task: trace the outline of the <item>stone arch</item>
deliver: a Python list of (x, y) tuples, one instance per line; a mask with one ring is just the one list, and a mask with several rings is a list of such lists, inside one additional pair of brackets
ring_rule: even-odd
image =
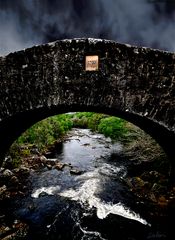
[[(175, 78), (174, 74), (175, 70), (175, 54), (146, 48), (142, 48), (121, 44), (111, 41), (96, 39), (75, 39), (71, 40), (64, 40), (39, 46), (35, 46), (29, 49), (13, 53), (0, 58), (0, 147), (1, 159), (3, 159), (4, 154), (11, 143), (19, 134), (31, 125), (43, 118), (58, 113), (73, 111), (89, 111), (100, 112), (124, 118), (138, 126), (153, 137), (163, 148), (171, 160), (173, 166), (175, 163), (175, 152), (173, 148), (175, 140)], [(86, 56), (98, 56), (99, 62), (95, 68), (86, 69)]]
[[(147, 133), (159, 143), (160, 145), (169, 156), (170, 151), (172, 148), (169, 149), (170, 145), (170, 141), (172, 136), (161, 126), (152, 122), (146, 118), (136, 115), (132, 113), (117, 111), (114, 109), (104, 108), (102, 109), (90, 106), (84, 105), (86, 106), (71, 105), (73, 106), (62, 106), (36, 109), (31, 111), (24, 112), (16, 115), (11, 118), (5, 120), (0, 126), (0, 130), (2, 134), (3, 138), (0, 137), (1, 152), (2, 160), (6, 152), (14, 141), (26, 130), (33, 125), (39, 121), (51, 116), (68, 112), (73, 112), (77, 111), (81, 112), (86, 111), (91, 111), (99, 113), (107, 114), (118, 117), (122, 118), (130, 122), (139, 127)], [(164, 141), (166, 137), (169, 141)], [(166, 147), (166, 143), (168, 143)]]

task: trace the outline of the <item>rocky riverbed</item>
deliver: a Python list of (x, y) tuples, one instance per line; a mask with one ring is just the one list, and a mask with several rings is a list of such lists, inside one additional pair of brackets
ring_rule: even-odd
[(152, 168), (150, 162), (143, 162), (131, 161), (124, 156), (121, 144), (112, 143), (110, 139), (106, 139), (100, 134), (95, 134), (87, 130), (74, 129), (66, 137), (63, 142), (59, 142), (51, 149), (42, 154), (33, 146), (25, 146), (24, 149), (30, 150), (30, 155), (23, 158), (20, 167), (11, 170), (10, 158), (6, 159), (4, 166), (0, 170), (0, 239), (36, 239), (39, 237), (44, 237), (41, 239), (117, 239), (111, 235), (117, 227), (121, 239), (174, 239), (169, 237), (170, 232), (174, 234), (173, 229), (174, 225), (173, 220), (175, 212), (175, 187), (169, 187), (167, 176)]

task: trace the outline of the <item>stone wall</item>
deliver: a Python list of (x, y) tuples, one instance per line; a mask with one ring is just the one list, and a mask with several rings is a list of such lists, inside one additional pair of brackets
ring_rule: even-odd
[[(139, 126), (155, 138), (163, 147), (169, 155), (174, 156), (173, 144), (175, 139), (175, 54), (146, 48), (142, 48), (99, 39), (74, 39), (72, 40), (64, 40), (34, 47), (10, 54), (0, 58), (0, 147), (3, 154), (15, 138), (23, 131), (31, 125), (45, 117), (55, 114), (72, 111), (92, 111), (106, 113), (124, 118)], [(85, 71), (85, 57), (95, 55), (99, 57), (99, 69), (96, 71)], [(167, 140), (173, 142), (171, 146), (167, 145)]]

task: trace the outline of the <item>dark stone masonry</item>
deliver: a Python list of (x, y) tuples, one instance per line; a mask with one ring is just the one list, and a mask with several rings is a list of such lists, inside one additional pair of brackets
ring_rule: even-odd
[[(19, 51), (0, 58), (0, 153), (2, 161), (8, 148), (17, 137), (30, 126), (46, 117), (57, 114), (74, 111), (91, 111), (109, 114), (123, 118), (131, 122), (140, 127), (152, 136), (164, 149), (173, 163), (175, 164), (175, 53), (166, 52), (147, 48), (142, 48), (99, 39), (74, 39), (70, 40), (63, 40)], [(86, 70), (85, 58), (92, 55), (98, 56), (99, 64), (98, 69)]]

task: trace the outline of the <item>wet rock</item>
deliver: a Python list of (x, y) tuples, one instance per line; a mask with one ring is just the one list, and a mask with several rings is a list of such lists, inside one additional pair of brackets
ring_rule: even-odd
[(12, 156), (7, 156), (4, 161), (3, 163), (3, 167), (7, 169), (13, 169), (13, 161), (11, 157)]
[(47, 193), (43, 191), (43, 193), (42, 191), (39, 195), (39, 198), (42, 197), (48, 196), (48, 193)]
[(168, 203), (168, 200), (164, 197), (166, 196), (160, 196), (158, 199), (158, 205), (162, 207), (167, 207)]
[(0, 187), (0, 197), (3, 193), (4, 195), (4, 193), (7, 189), (6, 185), (2, 185), (4, 186)]
[(21, 166), (13, 171), (15, 171), (15, 173), (23, 174), (21, 175), (25, 174), (23, 175), (28, 175), (30, 173), (30, 169), (29, 168), (24, 166)]
[(88, 143), (84, 143), (86, 144), (82, 144), (82, 146), (90, 146), (90, 144)]
[(148, 197), (152, 202), (156, 203), (157, 201), (157, 200), (154, 193), (150, 193), (148, 196)]
[(42, 167), (44, 167), (46, 163), (47, 159), (46, 157), (42, 155), (43, 156), (33, 156), (30, 160), (29, 164), (31, 168), (36, 169)]
[(57, 158), (52, 158), (50, 159), (51, 158), (47, 159), (46, 163), (53, 166), (57, 164), (58, 163), (60, 163)]
[(0, 189), (0, 201), (3, 200), (11, 198), (10, 197), (10, 192), (8, 191), (8, 187), (5, 185), (3, 185)]
[(25, 197), (25, 193), (20, 191), (18, 191), (18, 196), (23, 197)]
[(32, 169), (36, 170), (43, 165), (38, 166), (40, 165), (37, 164), (33, 164), (32, 167)]
[(31, 155), (32, 154), (36, 154), (39, 155), (40, 153), (37, 147), (33, 148), (30, 150)]
[(52, 169), (52, 165), (48, 164), (46, 166), (48, 170), (51, 170)]
[(28, 227), (27, 224), (23, 223), (18, 220), (15, 220), (13, 225), (9, 227), (10, 226), (2, 225), (0, 228), (0, 239), (3, 240), (22, 239), (24, 238), (22, 237), (25, 237), (28, 231)]
[(54, 169), (60, 170), (64, 170), (63, 169), (65, 165), (64, 163), (56, 163), (56, 166), (55, 164)]
[[(7, 236), (2, 238), (1, 240), (11, 240), (15, 239), (15, 235), (17, 234), (13, 233), (11, 234), (10, 234)], [(6, 232), (6, 234), (7, 234), (7, 233)]]
[(17, 177), (16, 176), (12, 176), (9, 182), (10, 187), (11, 186), (18, 185), (19, 183), (19, 181)]
[(47, 161), (47, 158), (43, 155), (41, 156), (40, 157), (40, 161), (43, 162), (43, 163)]
[(80, 175), (84, 172), (78, 169), (73, 168), (73, 169), (70, 170), (70, 174), (75, 175)]
[(131, 184), (133, 188), (140, 189), (142, 189), (145, 185), (146, 184), (148, 183), (144, 181), (139, 177), (133, 177), (130, 181)]
[(0, 239), (4, 239), (2, 240), (7, 239), (9, 239), (5, 237), (9, 237), (7, 236), (13, 233), (12, 232), (11, 229), (7, 226), (6, 225), (2, 225), (0, 228)]
[(167, 187), (163, 186), (162, 185), (158, 183), (154, 183), (151, 189), (152, 193), (153, 191), (155, 195), (156, 193), (157, 195), (162, 194), (166, 194), (167, 192)]
[[(35, 170), (39, 170), (39, 168), (43, 168), (46, 167), (48, 167), (46, 166), (51, 164), (50, 162), (52, 161), (50, 161), (43, 155), (37, 156), (35, 155), (27, 159), (27, 163), (29, 168)], [(25, 163), (24, 164), (26, 167)]]
[(0, 170), (0, 174), (2, 174), (4, 172), (5, 168), (1, 167)]
[(49, 157), (53, 155), (54, 154), (50, 151), (46, 152), (45, 151), (44, 156), (47, 158), (51, 158)]
[(9, 177), (13, 176), (13, 172), (11, 170), (7, 169), (5, 171), (4, 169), (3, 176), (5, 177)]
[(161, 181), (165, 179), (165, 176), (162, 174), (156, 171), (148, 171), (144, 172), (141, 176), (142, 179), (150, 182), (156, 182), (161, 180)]

